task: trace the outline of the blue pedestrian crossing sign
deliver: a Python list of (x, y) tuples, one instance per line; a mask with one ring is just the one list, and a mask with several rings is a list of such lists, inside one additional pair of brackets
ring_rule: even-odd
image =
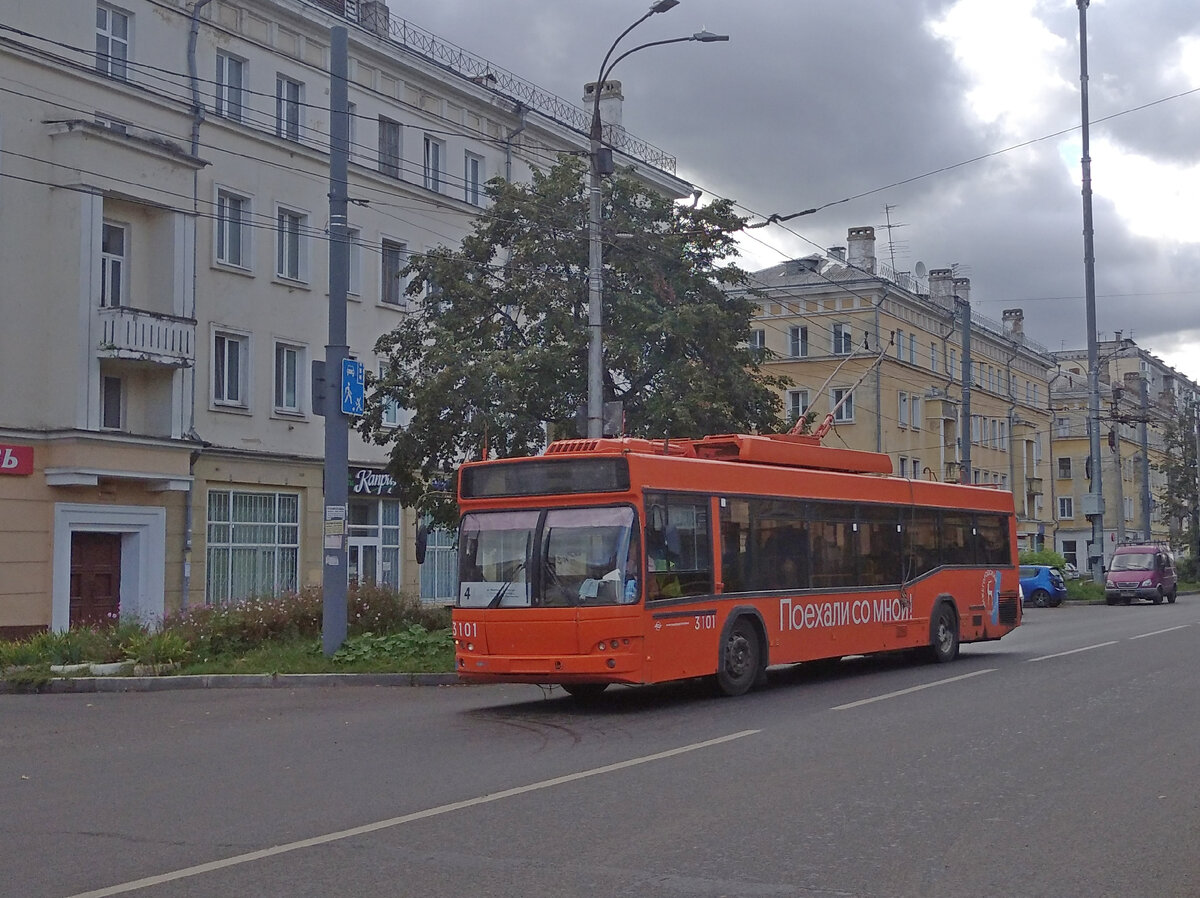
[(344, 414), (360, 416), (364, 414), (364, 363), (351, 359), (342, 359), (341, 391), (341, 410)]

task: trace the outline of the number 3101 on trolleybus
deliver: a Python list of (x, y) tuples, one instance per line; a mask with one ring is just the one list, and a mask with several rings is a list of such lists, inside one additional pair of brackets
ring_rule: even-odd
[(645, 684), (713, 675), (722, 692), (735, 696), (764, 681), (767, 666), (906, 649), (925, 651), (939, 663), (955, 659), (961, 643), (998, 639), (1019, 625), (1021, 613), (1012, 494), (996, 488), (895, 478), (888, 455), (822, 446), (815, 437), (799, 435), (725, 435), (693, 440), (596, 439), (555, 441), (541, 456), (465, 463), (459, 472), (459, 590), (453, 616), (457, 672), (463, 681), (556, 684), (575, 696), (595, 695), (612, 683)]

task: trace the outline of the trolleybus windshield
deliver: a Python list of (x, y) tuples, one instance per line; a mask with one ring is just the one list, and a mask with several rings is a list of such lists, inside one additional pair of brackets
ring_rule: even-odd
[(463, 516), (460, 532), (460, 568), (458, 607), (554, 607), (631, 604), (639, 599), (640, 556), (636, 514), (630, 506), (563, 508), (541, 510), (469, 513)]

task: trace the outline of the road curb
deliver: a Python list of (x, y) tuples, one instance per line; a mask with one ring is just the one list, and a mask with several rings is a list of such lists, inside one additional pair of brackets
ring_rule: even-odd
[(68, 677), (54, 678), (42, 683), (14, 683), (0, 680), (0, 694), (46, 693), (51, 694), (122, 692), (146, 692), (203, 689), (341, 687), (356, 686), (442, 686), (461, 685), (456, 673), (332, 674), (225, 674), (131, 677)]

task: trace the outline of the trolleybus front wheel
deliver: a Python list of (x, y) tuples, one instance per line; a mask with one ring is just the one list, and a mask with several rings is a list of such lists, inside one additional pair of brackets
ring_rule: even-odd
[(762, 661), (762, 648), (757, 630), (748, 618), (743, 617), (734, 622), (722, 644), (720, 661), (716, 676), (720, 691), (728, 696), (738, 696), (748, 692), (758, 678)]

